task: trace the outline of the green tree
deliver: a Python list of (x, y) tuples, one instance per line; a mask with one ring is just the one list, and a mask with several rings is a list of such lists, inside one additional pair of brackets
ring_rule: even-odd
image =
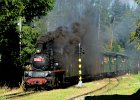
[(140, 50), (140, 19), (137, 24), (137, 27), (135, 31), (133, 32), (131, 32), (130, 37), (130, 42), (133, 42), (134, 43), (137, 50)]
[(40, 31), (38, 28), (29, 26), (30, 25), (25, 25), (22, 27), (21, 42), (21, 62), (23, 65), (27, 63), (25, 62), (29, 62), (30, 55), (34, 53), (35, 51), (36, 42), (38, 35), (39, 37)]
[[(136, 28), (135, 31), (131, 32), (130, 37), (130, 42), (135, 44), (135, 48), (138, 50), (140, 50), (140, 20), (139, 18), (136, 24)], [(140, 0), (135, 0), (138, 5), (140, 5)], [(139, 10), (139, 7), (138, 8)]]
[[(37, 20), (48, 13), (51, 9), (52, 10), (54, 4), (54, 0), (0, 0), (0, 9), (1, 7), (0, 14), (0, 54), (2, 54), (1, 61), (3, 66), (1, 67), (0, 71), (8, 71), (12, 78), (7, 77), (1, 78), (0, 78), (1, 80), (0, 81), (11, 80), (17, 76), (16, 74), (21, 72), (16, 70), (18, 70), (22, 67), (16, 67), (20, 65), (19, 56), (20, 58), (19, 53), (20, 50), (19, 45), (20, 38), (19, 36), (19, 32), (17, 24), (19, 22), (19, 18), (21, 18), (23, 22), (23, 25), (21, 33), (22, 33), (22, 46), (23, 48), (21, 53), (23, 54), (21, 55), (28, 55), (34, 52), (33, 51), (32, 49), (34, 48), (35, 41), (37, 38), (39, 34), (38, 32), (39, 32), (37, 28), (30, 24), (34, 23), (33, 22), (33, 20)], [(28, 56), (22, 58), (24, 58), (24, 60), (27, 60), (26, 57)], [(1, 74), (0, 76), (2, 76)]]

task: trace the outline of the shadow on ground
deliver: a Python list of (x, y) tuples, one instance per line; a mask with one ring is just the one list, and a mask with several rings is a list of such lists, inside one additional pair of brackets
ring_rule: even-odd
[(137, 92), (131, 95), (116, 95), (118, 94), (112, 95), (107, 95), (93, 96), (89, 96), (85, 97), (85, 100), (140, 100), (140, 88)]

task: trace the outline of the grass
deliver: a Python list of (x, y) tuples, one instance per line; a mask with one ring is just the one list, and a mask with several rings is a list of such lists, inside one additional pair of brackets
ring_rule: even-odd
[(128, 76), (119, 77), (119, 85), (116, 87), (112, 89), (112, 90), (105, 93), (103, 94), (106, 95), (116, 94), (125, 95), (130, 95), (134, 93), (139, 89), (140, 89), (140, 75), (126, 75)]
[[(88, 82), (83, 84), (83, 87), (79, 88), (78, 88), (74, 86), (68, 87), (70, 88), (62, 89), (56, 89), (49, 91), (38, 92), (36, 93), (21, 97), (17, 98), (13, 98), (13, 100), (65, 100), (74, 96), (85, 93), (89, 91), (94, 90), (98, 88), (103, 86), (104, 85), (108, 82), (108, 79), (105, 79), (96, 81), (90, 82)], [(136, 92), (140, 87), (140, 75), (124, 75), (126, 76), (119, 77), (119, 80), (120, 84), (116, 87), (112, 89), (112, 90), (105, 93), (103, 94), (106, 95), (119, 94), (126, 95), (130, 95)], [(21, 88), (17, 89), (10, 90), (4, 89), (0, 89), (0, 96), (3, 95), (7, 94), (11, 94), (19, 92), (23, 91), (22, 90)], [(0, 97), (0, 100), (5, 100), (5, 97)], [(12, 100), (11, 98), (10, 100)]]

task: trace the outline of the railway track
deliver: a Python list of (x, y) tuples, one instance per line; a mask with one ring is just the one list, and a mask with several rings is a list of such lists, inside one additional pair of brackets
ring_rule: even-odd
[(30, 91), (26, 92), (19, 92), (11, 94), (9, 94), (1, 96), (1, 98), (4, 98), (9, 100), (10, 98), (10, 100), (13, 99), (20, 97), (26, 96), (32, 94), (37, 93), (37, 91)]
[(79, 95), (73, 97), (68, 99), (69, 100), (84, 100), (85, 96), (89, 96), (88, 95), (92, 96), (97, 95), (101, 95), (105, 93), (110, 91), (112, 89), (118, 86), (119, 84), (119, 79), (117, 78), (109, 78), (108, 82), (103, 86), (99, 88), (86, 93)]
[(112, 81), (109, 83), (112, 83), (108, 86), (110, 87), (107, 87), (107, 89), (99, 94), (102, 95), (110, 91), (119, 85), (120, 83), (118, 78), (114, 78), (110, 80)]

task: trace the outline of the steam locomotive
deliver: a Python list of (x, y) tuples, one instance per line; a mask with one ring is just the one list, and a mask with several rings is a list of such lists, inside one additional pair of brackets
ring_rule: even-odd
[[(53, 44), (53, 41), (49, 41), (49, 43), (45, 44), (45, 47), (48, 47), (42, 50), (44, 51), (41, 51), (41, 49), (37, 49), (37, 53), (33, 54), (30, 60), (31, 61), (32, 69), (29, 71), (25, 71), (24, 74), (24, 90), (28, 90), (28, 88), (32, 87), (39, 88), (50, 89), (62, 86), (68, 80), (71, 82), (75, 83), (77, 82), (78, 84), (78, 67), (75, 67), (75, 70), (71, 65), (69, 69), (68, 65), (67, 67), (61, 66), (62, 65), (61, 62), (58, 61), (57, 57), (60, 57), (61, 59), (61, 55), (54, 57), (56, 56)], [(100, 72), (97, 73), (93, 75), (89, 78), (95, 79), (96, 78), (101, 78), (106, 77), (119, 75), (117, 74), (121, 73), (126, 73), (130, 71), (130, 67), (128, 67), (127, 62), (126, 63), (128, 57), (126, 55), (117, 53), (109, 52), (104, 52), (106, 53), (102, 53), (102, 62), (100, 66)], [(87, 78), (88, 79), (91, 75), (88, 73), (83, 73), (85, 72), (85, 68), (83, 68), (82, 72), (83, 80)], [(75, 55), (77, 55), (76, 53)]]
[(24, 74), (24, 82), (23, 89), (26, 90), (31, 87), (34, 87), (38, 88), (42, 87), (46, 89), (49, 89), (60, 86), (63, 82), (65, 70), (62, 70), (60, 66), (59, 67), (59, 63), (54, 60), (54, 53), (52, 47), (53, 46), (48, 46), (47, 50), (43, 51), (42, 51), (39, 49), (37, 49), (36, 53), (32, 55), (31, 60), (30, 58), (31, 66), (31, 70), (29, 71), (25, 71)]

